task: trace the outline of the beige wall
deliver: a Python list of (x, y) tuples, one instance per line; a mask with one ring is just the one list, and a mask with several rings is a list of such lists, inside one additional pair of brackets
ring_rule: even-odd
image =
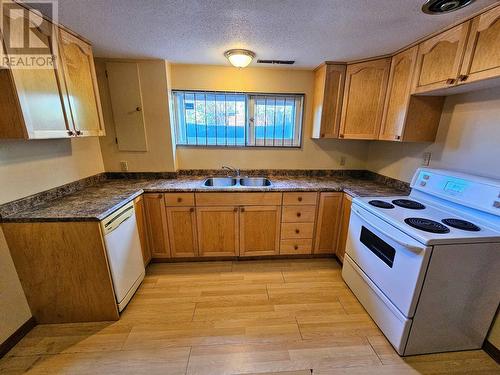
[[(169, 121), (168, 89), (167, 82), (168, 63), (163, 60), (135, 61), (138, 63), (140, 84), (142, 95), (146, 134), (148, 145), (148, 152), (129, 152), (119, 151), (115, 140), (116, 134), (112, 111), (109, 89), (105, 72), (105, 59), (96, 59), (96, 68), (107, 136), (100, 138), (101, 148), (106, 171), (120, 171), (120, 161), (128, 161), (129, 171), (143, 171), (175, 171), (175, 149), (173, 149)], [(121, 60), (128, 62), (134, 60)], [(111, 60), (116, 62), (120, 60)]]
[[(305, 70), (254, 68), (239, 69), (230, 67), (203, 65), (188, 65), (172, 64), (171, 69), (172, 89), (207, 90), (282, 93), (305, 93), (305, 105), (303, 139), (303, 147), (299, 149), (255, 149), (247, 148), (239, 149), (178, 147), (176, 151), (179, 169), (220, 168), (222, 164), (232, 164), (240, 168), (313, 169), (364, 169), (368, 143), (363, 141), (311, 140), (313, 87), (314, 83), (314, 72)], [(346, 156), (346, 166), (340, 166), (340, 160), (342, 156)]]
[(500, 169), (499, 165), (500, 155), (500, 86), (498, 88), (451, 96), (446, 99), (436, 141), (432, 144), (417, 144), (381, 142), (374, 142), (370, 144), (367, 162), (367, 169), (401, 180), (410, 181), (415, 169), (421, 165), (423, 152), (432, 152), (431, 167), (454, 169), (500, 179)]
[[(0, 141), (0, 179), (1, 183), (0, 196), (0, 204), (90, 176), (104, 171), (98, 138), (82, 138), (70, 140), (16, 141)], [(2, 342), (32, 316), (28, 306), (10, 255), (3, 233), (0, 228), (0, 342)]]

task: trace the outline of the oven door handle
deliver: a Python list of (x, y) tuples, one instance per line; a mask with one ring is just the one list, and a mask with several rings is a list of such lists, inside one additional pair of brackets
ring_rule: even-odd
[(384, 230), (378, 227), (372, 223), (365, 217), (364, 217), (358, 209), (354, 208), (352, 211), (360, 218), (369, 225), (371, 226), (378, 231), (382, 233), (395, 242), (414, 253), (419, 253), (425, 250), (421, 247), (415, 246), (407, 243), (387, 234)]

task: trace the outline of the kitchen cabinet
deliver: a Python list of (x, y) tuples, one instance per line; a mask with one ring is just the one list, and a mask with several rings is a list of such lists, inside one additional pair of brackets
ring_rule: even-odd
[(346, 248), (346, 244), (348, 236), (349, 224), (351, 211), (352, 197), (345, 193), (342, 196), (342, 200), (340, 222), (340, 226), (338, 239), (336, 249), (336, 255), (339, 260), (343, 263), (344, 256)]
[(342, 112), (340, 127), (339, 138), (350, 139), (377, 139), (380, 128), (384, 106), (384, 102), (389, 74), (390, 62), (390, 58), (384, 58), (355, 64), (351, 64), (347, 66)]
[(147, 233), (149, 247), (152, 258), (170, 258), (170, 251), (165, 203), (163, 194), (144, 194), (144, 203), (146, 215)]
[(77, 135), (90, 136), (99, 136), (104, 135), (104, 127), (94, 63), (92, 50), (90, 45), (61, 28), (60, 33), (60, 51), (64, 76), (65, 86), (68, 96), (70, 117)]
[[(2, 20), (9, 34), (11, 30), (23, 30), (23, 23), (31, 23), (30, 32), (47, 45), (55, 56), (55, 63), (52, 68), (42, 69), (0, 69), (0, 109), (2, 113), (0, 117), (0, 139), (36, 139), (67, 138), (77, 136), (105, 136), (91, 45), (49, 21), (34, 25), (33, 21), (36, 17), (10, 19), (6, 12)], [(6, 44), (6, 56), (15, 56), (15, 50)], [(10, 38), (23, 38), (22, 34), (13, 32)], [(23, 39), (12, 45), (23, 45)], [(53, 46), (58, 46), (58, 53), (53, 50)]]
[(392, 57), (388, 84), (380, 132), (378, 138), (382, 140), (399, 141), (428, 142), (434, 141), (440, 121), (442, 108), (444, 101), (444, 97), (434, 96), (411, 96), (411, 90), (412, 80), (415, 69), (418, 47), (415, 46)]
[(279, 254), (280, 238), (281, 206), (244, 206), (240, 208), (239, 222), (240, 256), (248, 256), (275, 255)]
[(458, 84), (463, 84), (480, 80), (500, 77), (500, 5), (476, 17), (472, 20), (466, 49), (464, 58), (458, 79)]
[(317, 227), (314, 252), (316, 254), (334, 254), (336, 249), (337, 239), (339, 231), (340, 218), (341, 214), (342, 193), (334, 192), (329, 193), (321, 193), (320, 195), (318, 213)]
[(235, 256), (239, 255), (239, 207), (233, 206), (212, 206), (208, 207), (196, 207), (199, 253), (200, 256)]
[[(56, 55), (56, 63), (53, 69), (0, 69), (0, 110), (2, 114), (0, 118), (0, 138), (23, 139), (66, 138), (71, 136), (66, 109), (63, 102), (63, 94), (61, 90), (64, 80), (60, 67), (60, 59)], [(56, 26), (50, 23), (43, 23), (38, 27), (33, 26), (29, 29), (43, 42), (50, 46), (55, 45), (58, 41), (53, 39), (57, 32)], [(15, 24), (33, 21), (22, 18), (9, 18), (7, 11), (3, 15), (3, 24), (5, 28), (22, 29), (24, 25)], [(14, 45), (22, 45), (23, 41), (17, 41), (16, 37), (24, 37), (13, 33)], [(10, 55), (15, 52), (6, 44), (6, 54)]]
[(134, 200), (134, 204), (137, 226), (139, 234), (141, 246), (142, 253), (145, 266), (148, 265), (151, 259), (151, 254), (148, 241), (147, 232), (146, 213), (144, 203), (144, 199), (142, 195)]
[(166, 207), (167, 222), (170, 244), (170, 249), (172, 258), (183, 257), (194, 257), (198, 255), (197, 233), (196, 222), (196, 213), (194, 207)]
[(454, 86), (460, 73), (460, 69), (463, 58), (469, 30), (470, 22), (465, 22), (433, 37), (419, 44), (416, 65), (416, 69), (412, 92), (417, 94)]
[(338, 138), (344, 89), (346, 70), (346, 64), (331, 64), (327, 63), (316, 69), (315, 74), (313, 108), (313, 125), (312, 138)]

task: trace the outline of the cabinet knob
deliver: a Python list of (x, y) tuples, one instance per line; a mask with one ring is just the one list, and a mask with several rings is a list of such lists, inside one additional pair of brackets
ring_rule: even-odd
[(74, 134), (74, 132), (70, 130), (68, 130), (67, 133), (69, 136), (73, 136)]
[(297, 217), (301, 217), (301, 213), (299, 212), (297, 212)]
[(137, 112), (141, 112), (142, 111), (142, 107), (138, 106), (137, 105), (136, 110)]
[(242, 207), (241, 210), (241, 212), (245, 212), (245, 208)]
[(80, 130), (77, 130), (76, 133), (76, 135), (81, 135), (84, 133)]
[(236, 212), (238, 212), (238, 208), (236, 206), (233, 211)]
[(321, 139), (322, 138), (325, 137), (325, 134), (320, 134)]
[(393, 138), (396, 140), (402, 139), (401, 138), (401, 136), (399, 135), (397, 135)]
[(298, 230), (297, 228), (295, 231), (296, 234), (299, 234), (300, 232), (299, 228)]
[(190, 212), (194, 212), (195, 210), (192, 206), (190, 209)]
[(302, 197), (298, 197), (298, 201), (301, 202), (303, 200)]
[(458, 78), (460, 82), (463, 82), (467, 80), (468, 79), (468, 75), (460, 75)]
[(339, 134), (339, 138), (344, 138), (344, 134)]
[(299, 246), (298, 248), (298, 245), (294, 245), (294, 250), (298, 250)]
[(451, 79), (447, 79), (446, 83), (450, 85), (454, 84), (456, 81), (456, 79), (450, 78)]
[(178, 203), (182, 202), (182, 198), (180, 197), (178, 197), (177, 200)]

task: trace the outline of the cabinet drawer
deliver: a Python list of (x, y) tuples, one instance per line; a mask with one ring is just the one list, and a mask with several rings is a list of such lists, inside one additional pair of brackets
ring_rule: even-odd
[(286, 240), (281, 240), (280, 247), (280, 254), (312, 254), (312, 239), (288, 239)]
[(166, 206), (193, 206), (195, 205), (194, 194), (192, 193), (167, 193), (163, 196), (165, 196), (165, 202)]
[(196, 206), (224, 206), (228, 205), (232, 206), (237, 205), (245, 205), (249, 206), (254, 205), (260, 206), (265, 205), (280, 206), (282, 201), (282, 193), (270, 192), (241, 193), (235, 192), (237, 193), (196, 193)]
[(313, 237), (314, 227), (314, 223), (282, 223), (281, 232), (281, 238), (284, 239), (302, 238), (309, 239)]
[(315, 205), (317, 200), (317, 192), (292, 192), (290, 193), (283, 193), (283, 205)]
[(282, 213), (282, 222), (291, 222), (289, 223), (298, 222), (314, 222), (316, 213), (316, 206), (284, 206)]

